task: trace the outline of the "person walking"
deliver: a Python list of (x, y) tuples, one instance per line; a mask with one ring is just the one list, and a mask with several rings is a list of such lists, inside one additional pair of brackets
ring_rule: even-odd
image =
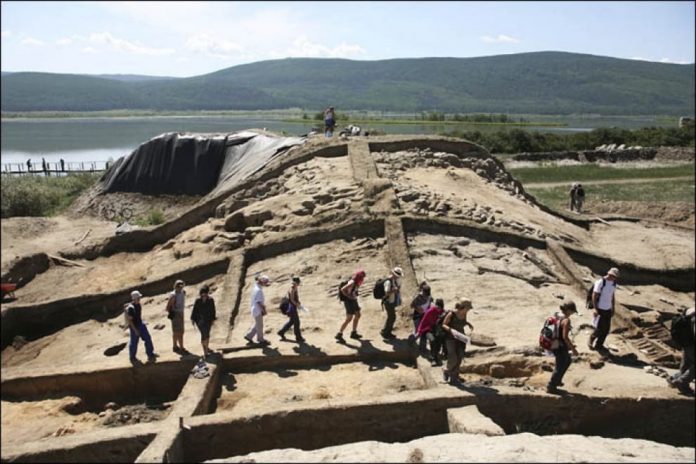
[(384, 339), (391, 339), (396, 337), (393, 333), (393, 328), (396, 318), (396, 307), (400, 305), (401, 301), (400, 293), (401, 281), (403, 274), (403, 270), (398, 266), (393, 268), (388, 278), (383, 282), (384, 288), (385, 296), (382, 300), (382, 306), (385, 310), (387, 314), (384, 326), (380, 333)]
[(325, 137), (332, 137), (335, 126), (335, 111), (333, 105), (324, 110), (325, 135)]
[(184, 332), (184, 320), (185, 298), (186, 293), (184, 289), (184, 282), (181, 280), (176, 280), (174, 287), (174, 291), (171, 292), (167, 303), (166, 310), (171, 321), (173, 346), (173, 352), (180, 354), (191, 354), (185, 349), (183, 340)]
[(569, 192), (570, 200), (569, 208), (571, 212), (575, 210), (577, 198), (577, 195), (578, 183), (573, 183)]
[(592, 296), (592, 300), (594, 311), (593, 316), (598, 319), (594, 331), (589, 338), (588, 345), (589, 349), (605, 350), (604, 343), (606, 338), (610, 331), (612, 318), (615, 310), (615, 291), (617, 287), (617, 280), (619, 276), (619, 270), (613, 266), (605, 276), (595, 282)]
[(255, 335), (259, 344), (264, 345), (270, 345), (270, 342), (264, 339), (263, 326), (263, 319), (267, 312), (263, 288), (270, 285), (270, 279), (267, 275), (256, 276), (256, 282), (251, 297), (251, 307), (250, 309), (253, 321), (250, 328), (244, 337), (249, 344), (254, 344), (253, 339)]
[(335, 337), (339, 343), (345, 343), (343, 332), (349, 323), (353, 320), (353, 327), (350, 336), (353, 339), (359, 339), (363, 337), (357, 332), (357, 328), (361, 315), (361, 309), (358, 302), (359, 288), (364, 282), (366, 275), (365, 270), (357, 270), (350, 280), (339, 290), (344, 295), (344, 305), (346, 313), (346, 318)]
[(420, 284), (418, 294), (412, 301), (410, 306), (413, 310), (412, 317), (414, 325), (414, 334), (418, 335), (417, 332), (422, 319), (427, 310), (431, 307), (432, 303), (431, 290), (430, 286), (425, 281)]
[(558, 387), (563, 385), (562, 379), (571, 363), (572, 359), (569, 350), (572, 351), (573, 356), (578, 356), (577, 350), (570, 338), (571, 325), (570, 320), (571, 316), (577, 312), (576, 306), (574, 301), (566, 300), (559, 306), (563, 315), (559, 323), (558, 348), (552, 351), (555, 358), (555, 367), (547, 387), (547, 392), (553, 394), (558, 393)]
[(301, 305), (298, 288), (301, 282), (299, 277), (292, 277), (292, 283), (287, 295), (288, 301), (288, 307), (286, 314), (289, 319), (277, 333), (282, 338), (280, 339), (285, 340), (285, 332), (293, 326), (295, 337), (297, 342), (301, 343), (305, 341), (301, 334), (299, 314), (298, 313)]
[(468, 325), (473, 331), (473, 327), (467, 320), (467, 314), (472, 307), (472, 303), (469, 299), (461, 298), (455, 305), (455, 311), (447, 314), (443, 320), (442, 327), (446, 334), (445, 338), (445, 342), (447, 350), (447, 363), (446, 367), (443, 371), (443, 379), (451, 385), (457, 386), (462, 384), (459, 378), (459, 372), (465, 351), (466, 347), (465, 343), (461, 338), (464, 334), (464, 327)]
[[(694, 392), (690, 389), (690, 383), (695, 379), (695, 357), (696, 317), (696, 309), (692, 307), (685, 311), (684, 315), (686, 319), (684, 322), (684, 328), (676, 331), (680, 334), (675, 338), (675, 330), (672, 330), (673, 338), (681, 348), (682, 352), (682, 357), (678, 371), (667, 379), (670, 386), (677, 388), (682, 393), (692, 396)], [(672, 324), (675, 324), (674, 318)]]
[(158, 355), (154, 352), (154, 348), (150, 334), (145, 324), (142, 319), (142, 308), (140, 302), (142, 295), (138, 290), (131, 291), (131, 302), (126, 305), (125, 311), (129, 329), (130, 336), (129, 347), (129, 358), (131, 363), (134, 364), (138, 362), (136, 355), (140, 338), (144, 341), (146, 353), (148, 358), (148, 362), (154, 362)]
[(45, 175), (48, 175), (48, 166), (46, 161), (45, 158), (42, 158), (42, 168)]
[(27, 164), (27, 168), (28, 172), (31, 172), (32, 168), (32, 166), (31, 159), (29, 158), (26, 163)]
[(65, 163), (64, 159), (61, 158), (60, 161), (61, 171), (64, 172), (65, 172)]
[(199, 296), (194, 303), (191, 315), (191, 320), (200, 332), (204, 358), (207, 358), (212, 351), (209, 347), (210, 332), (213, 323), (216, 319), (216, 309), (214, 299), (209, 296), (209, 289), (208, 285), (204, 285), (199, 292)]
[(579, 183), (578, 182), (575, 197), (575, 204), (577, 212), (580, 213), (585, 200), (585, 193), (583, 188), (581, 184)]
[(442, 366), (439, 355), (442, 347), (442, 340), (435, 332), (437, 323), (441, 316), (445, 313), (444, 306), (444, 302), (441, 298), (435, 299), (435, 304), (431, 305), (424, 314), (420, 322), (416, 332), (417, 337), (420, 337), (420, 349), (421, 353), (425, 353), (426, 342), (429, 342), (430, 347), (431, 366)]

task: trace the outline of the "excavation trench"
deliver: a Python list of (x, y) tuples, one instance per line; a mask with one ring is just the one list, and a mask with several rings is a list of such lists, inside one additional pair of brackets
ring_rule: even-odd
[(448, 433), (447, 409), (476, 404), (481, 412), (502, 427), (506, 433), (531, 432), (541, 435), (566, 434), (598, 435), (606, 437), (647, 439), (677, 446), (692, 446), (694, 438), (694, 419), (692, 402), (688, 400), (650, 400), (591, 398), (584, 396), (559, 397), (519, 395), (501, 395), (494, 389), (473, 387), (465, 389), (476, 395), (441, 395), (430, 398), (417, 397), (360, 404), (353, 403), (328, 407), (309, 407), (304, 409), (278, 412), (228, 420), (219, 416), (208, 422), (196, 422), (184, 435), (185, 460), (197, 462), (273, 449), (292, 448), (308, 450), (361, 441), (404, 442), (431, 435)]

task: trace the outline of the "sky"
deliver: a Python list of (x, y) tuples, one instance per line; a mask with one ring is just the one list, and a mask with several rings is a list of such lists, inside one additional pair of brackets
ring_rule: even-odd
[(695, 1), (559, 2), (224, 2), (56, 2), (2, 1), (1, 6), (1, 70), (9, 72), (28, 71), (85, 74), (138, 74), (180, 77), (195, 76), (242, 64), (265, 60), (296, 57), (343, 58), (358, 60), (429, 57), (471, 57), (553, 50), (677, 64), (694, 63)]

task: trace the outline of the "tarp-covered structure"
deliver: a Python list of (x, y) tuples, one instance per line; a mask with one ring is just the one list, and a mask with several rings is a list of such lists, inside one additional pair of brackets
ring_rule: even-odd
[(129, 155), (118, 160), (101, 179), (102, 190), (106, 193), (119, 192), (135, 192), (152, 195), (167, 194), (201, 195), (221, 193), (233, 187), (264, 167), (269, 162), (292, 146), (302, 144), (305, 139), (298, 137), (279, 137), (251, 131), (243, 131), (229, 134), (200, 134), (168, 133), (157, 136), (142, 144)]

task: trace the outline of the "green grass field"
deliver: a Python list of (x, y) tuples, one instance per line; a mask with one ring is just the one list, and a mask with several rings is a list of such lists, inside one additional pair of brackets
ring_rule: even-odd
[(694, 163), (692, 163), (650, 168), (615, 168), (594, 164), (563, 166), (548, 166), (517, 168), (508, 169), (510, 173), (518, 180), (524, 184), (532, 183), (575, 182), (606, 180), (662, 178), (686, 176), (695, 176)]

